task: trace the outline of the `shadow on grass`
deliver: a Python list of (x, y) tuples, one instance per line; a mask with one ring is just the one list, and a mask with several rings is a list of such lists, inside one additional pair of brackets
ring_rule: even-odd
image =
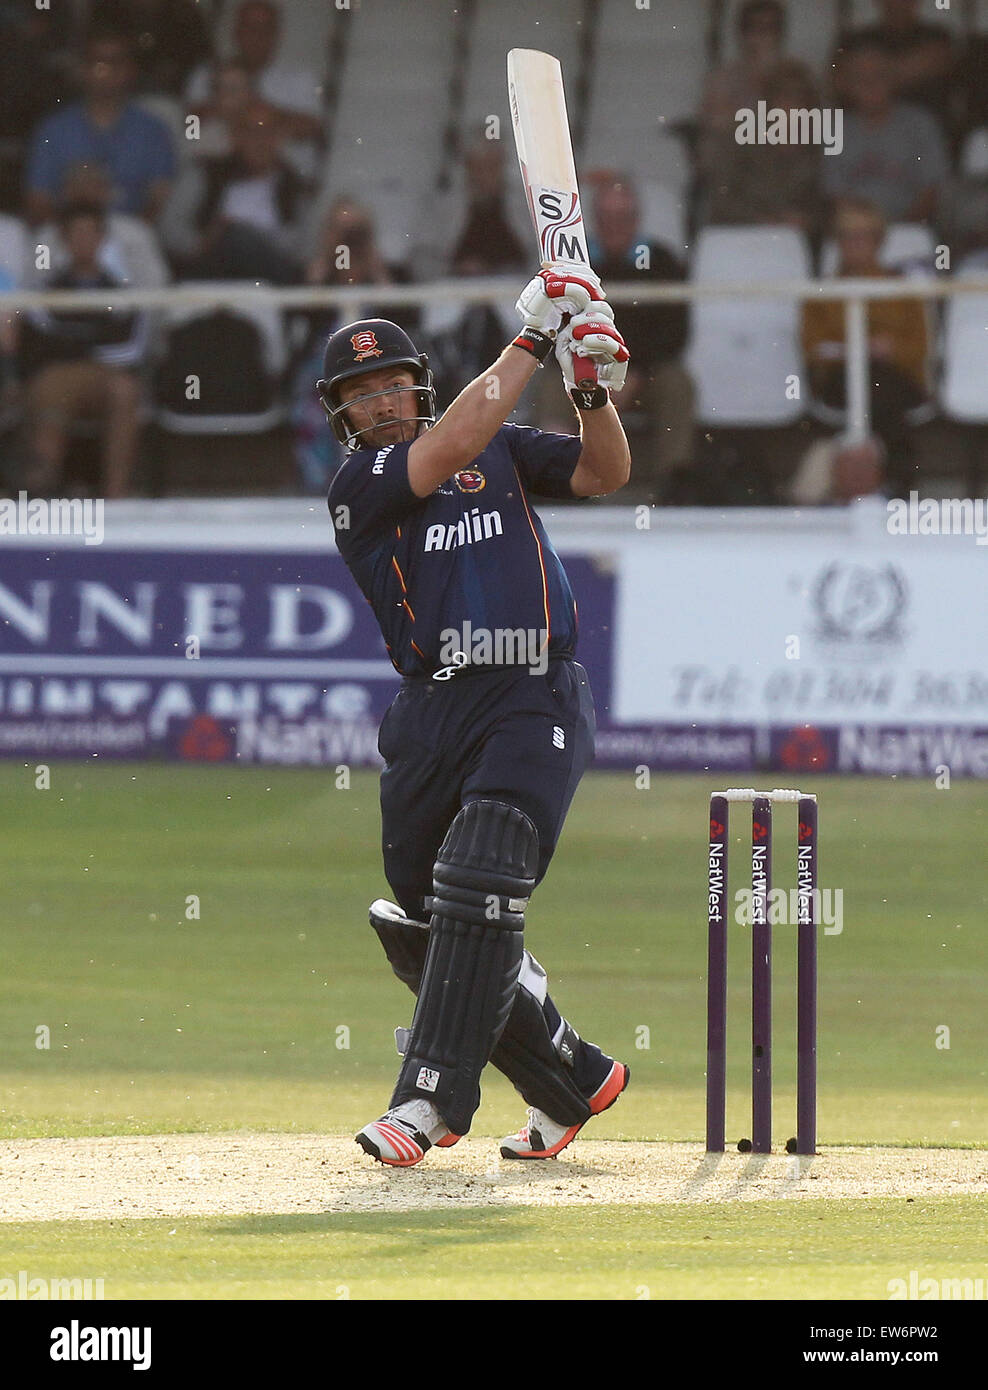
[[(206, 1224), (204, 1228), (214, 1235), (255, 1237), (260, 1236), (281, 1237), (307, 1235), (356, 1235), (398, 1240), (407, 1245), (408, 1238), (420, 1234), (433, 1246), (438, 1240), (451, 1244), (466, 1244), (476, 1241), (514, 1240), (520, 1235), (531, 1235), (533, 1209), (529, 1207), (473, 1207), (467, 1210), (456, 1210), (451, 1201), (450, 1209), (432, 1208), (416, 1211), (393, 1211), (311, 1214), (262, 1215), (227, 1218)], [(557, 1207), (554, 1215), (579, 1219), (579, 1208), (563, 1214)]]

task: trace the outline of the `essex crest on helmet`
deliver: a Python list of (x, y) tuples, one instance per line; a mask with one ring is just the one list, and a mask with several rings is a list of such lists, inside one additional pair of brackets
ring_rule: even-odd
[(426, 355), (418, 352), (409, 336), (399, 326), (388, 320), (368, 319), (345, 325), (333, 333), (327, 341), (323, 362), (323, 375), (315, 385), (335, 437), (351, 450), (362, 447), (361, 437), (376, 426), (370, 425), (354, 430), (347, 418), (347, 410), (357, 402), (341, 403), (339, 389), (342, 383), (365, 373), (387, 367), (404, 367), (412, 373), (415, 385), (391, 389), (387, 392), (370, 392), (358, 400), (371, 400), (375, 395), (392, 394), (394, 390), (415, 392), (417, 412), (411, 421), (417, 424), (416, 433), (436, 422), (436, 405), (432, 374)]

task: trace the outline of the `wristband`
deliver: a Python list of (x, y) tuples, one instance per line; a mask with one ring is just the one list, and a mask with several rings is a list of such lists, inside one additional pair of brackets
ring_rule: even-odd
[(583, 412), (588, 412), (599, 409), (607, 405), (609, 401), (609, 393), (605, 387), (598, 385), (589, 390), (582, 390), (575, 387), (571, 388), (569, 393), (577, 409)]
[(541, 367), (554, 349), (554, 340), (533, 327), (526, 327), (513, 341), (512, 345), (520, 348), (533, 355)]

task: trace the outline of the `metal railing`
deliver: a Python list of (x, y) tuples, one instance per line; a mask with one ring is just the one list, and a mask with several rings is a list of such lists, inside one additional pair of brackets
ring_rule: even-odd
[[(411, 285), (370, 285), (363, 287), (279, 287), (239, 282), (181, 283), (158, 289), (132, 289), (113, 291), (9, 291), (0, 293), (0, 314), (28, 308), (69, 309), (161, 309), (196, 304), (262, 303), (286, 310), (337, 308), (344, 322), (364, 317), (380, 305), (418, 307), (455, 302), (465, 305), (503, 304), (521, 289), (518, 277), (454, 279)], [(988, 274), (958, 276), (939, 275), (859, 279), (846, 278), (719, 283), (686, 281), (663, 284), (629, 281), (607, 283), (608, 300), (618, 307), (624, 303), (649, 304), (758, 299), (845, 302), (845, 367), (848, 438), (859, 441), (870, 434), (870, 391), (868, 365), (867, 304), (873, 301), (901, 299), (938, 300), (972, 294), (988, 295)], [(986, 414), (988, 410), (988, 387), (986, 383)]]

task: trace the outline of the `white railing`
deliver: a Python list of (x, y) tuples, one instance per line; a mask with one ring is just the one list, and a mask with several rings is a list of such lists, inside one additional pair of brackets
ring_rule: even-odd
[[(196, 304), (228, 304), (240, 301), (259, 301), (287, 310), (338, 308), (344, 322), (363, 317), (380, 305), (417, 307), (454, 301), (466, 305), (501, 303), (521, 289), (517, 277), (442, 280), (426, 284), (353, 287), (300, 287), (246, 286), (241, 282), (182, 283), (158, 289), (136, 289), (113, 291), (10, 291), (0, 294), (0, 313), (29, 308), (80, 308), (151, 309)], [(988, 295), (988, 275), (895, 277), (872, 279), (787, 280), (741, 283), (645, 282), (608, 282), (607, 297), (615, 305), (631, 302), (642, 304), (769, 298), (803, 301), (844, 301), (845, 307), (847, 434), (853, 439), (866, 438), (870, 431), (870, 396), (866, 305), (873, 300), (904, 299), (939, 300), (967, 294)]]

